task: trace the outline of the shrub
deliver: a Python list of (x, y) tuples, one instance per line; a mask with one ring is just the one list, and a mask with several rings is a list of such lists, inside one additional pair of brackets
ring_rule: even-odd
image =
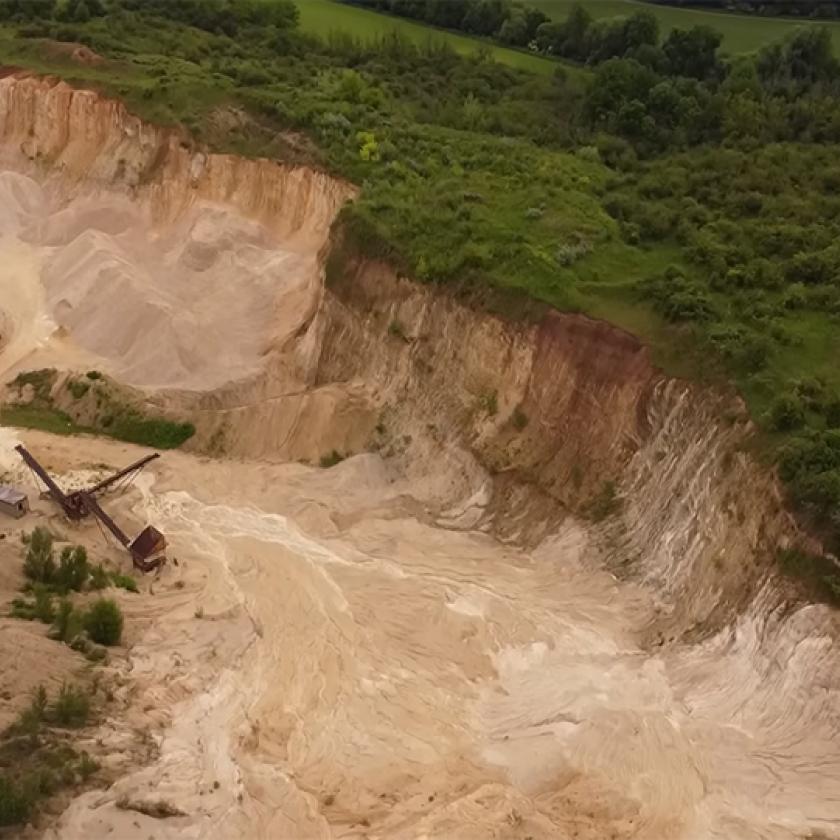
[(99, 644), (110, 646), (120, 643), (123, 627), (123, 615), (118, 605), (112, 599), (99, 599), (90, 606), (84, 616), (84, 626), (93, 641)]
[(494, 391), (481, 394), (478, 399), (478, 403), (481, 410), (491, 416), (495, 416), (498, 412), (498, 402), (497, 393), (494, 389)]
[(795, 394), (783, 394), (776, 399), (770, 409), (769, 418), (770, 425), (773, 430), (781, 432), (791, 431), (800, 428), (804, 425), (806, 417), (804, 405), (799, 397)]
[(90, 387), (91, 383), (72, 379), (67, 381), (67, 387), (74, 399), (78, 400), (86, 395)]
[(11, 603), (10, 613), (11, 617), (26, 620), (34, 620), (34, 604), (22, 598), (15, 598)]
[(555, 260), (557, 264), (563, 267), (569, 267), (592, 251), (590, 243), (580, 237), (576, 241), (560, 244), (555, 251)]
[(17, 719), (8, 729), (8, 734), (14, 735), (19, 734), (33, 736), (37, 734), (45, 717), (47, 708), (47, 694), (43, 685), (39, 685), (36, 689), (29, 705), (19, 715)]
[(38, 526), (33, 531), (29, 539), (27, 552), (25, 557), (23, 570), (26, 577), (33, 582), (48, 584), (52, 582), (56, 571), (53, 553), (53, 538), (49, 531), (45, 528)]
[(100, 563), (98, 565), (90, 569), (89, 588), (93, 590), (101, 590), (107, 588), (109, 584), (109, 577), (108, 573)]
[(517, 406), (512, 415), (512, 424), (517, 431), (523, 431), (526, 427), (528, 425), (529, 419), (525, 413)]
[(87, 722), (90, 712), (90, 702), (88, 697), (81, 688), (63, 684), (58, 696), (50, 708), (49, 713), (51, 719), (56, 723), (63, 726), (76, 727), (84, 726)]
[(81, 591), (88, 579), (90, 572), (85, 548), (81, 546), (67, 546), (61, 551), (59, 565), (54, 577), (54, 583), (58, 589), (65, 592), (70, 590)]
[(826, 402), (824, 409), (824, 413), (827, 427), (830, 429), (840, 428), (840, 397), (831, 397)]
[(86, 373), (86, 377), (90, 380), (98, 380), (102, 379), (102, 375), (99, 371), (95, 370), (91, 370)]
[(91, 758), (87, 752), (83, 752), (79, 761), (78, 767), (78, 771), (83, 781), (88, 779), (92, 775), (99, 770), (100, 765), (95, 759)]
[(840, 469), (836, 470), (829, 470), (815, 474), (806, 474), (799, 476), (793, 486), (796, 497), (801, 501), (808, 503), (820, 514), (829, 516), (834, 515), (835, 524), (840, 525), (838, 518), (840, 511)]
[(584, 160), (594, 163), (601, 163), (601, 152), (597, 146), (580, 146), (575, 152), (576, 156), (583, 160)]
[(55, 611), (53, 605), (53, 597), (51, 592), (47, 589), (41, 586), (36, 588), (35, 593), (34, 616), (36, 619), (46, 624), (51, 624), (55, 618)]
[(67, 598), (60, 600), (53, 625), (53, 634), (55, 638), (63, 642), (69, 642), (79, 634), (83, 630), (84, 617), (73, 605)]
[(799, 252), (790, 259), (785, 268), (785, 274), (790, 283), (816, 284), (827, 283), (831, 281), (835, 272), (835, 268), (833, 262), (825, 253)]
[(389, 335), (400, 339), (407, 342), (408, 340), (404, 327), (398, 320), (394, 319), (389, 323), (388, 330)]
[(675, 215), (664, 205), (650, 204), (642, 207), (636, 215), (636, 220), (641, 238), (648, 240), (661, 240), (667, 238), (673, 230), (675, 223)]
[(600, 491), (591, 500), (588, 505), (587, 510), (590, 517), (595, 521), (601, 521), (617, 513), (621, 509), (622, 503), (621, 497), (618, 494), (615, 482), (611, 481), (605, 481)]
[(52, 592), (42, 584), (36, 584), (34, 591), (34, 600), (26, 600), (18, 597), (12, 601), (10, 613), (12, 617), (31, 621), (36, 620), (49, 624), (54, 620), (55, 616), (52, 599)]
[(826, 398), (826, 383), (821, 378), (811, 377), (807, 377), (793, 382), (794, 390), (797, 396), (803, 403), (807, 409), (818, 412), (822, 411)]
[(117, 587), (136, 594), (138, 590), (137, 582), (133, 577), (119, 573), (111, 573), (111, 579), (115, 587)]
[(748, 373), (753, 373), (765, 367), (770, 357), (770, 342), (762, 335), (739, 326), (720, 326), (709, 330), (709, 339), (714, 348), (719, 352), (738, 369)]
[(840, 606), (840, 573), (834, 561), (827, 556), (814, 554), (799, 548), (794, 547), (780, 550), (777, 555), (777, 559), (784, 573), (800, 580), (808, 587), (817, 598), (834, 605)]
[(781, 270), (776, 263), (764, 258), (757, 258), (750, 261), (744, 268), (743, 276), (745, 285), (756, 288), (777, 289), (781, 287), (783, 283), (783, 279)]
[(716, 309), (708, 293), (699, 284), (681, 276), (660, 275), (648, 279), (642, 285), (642, 292), (652, 300), (654, 308), (671, 321), (694, 321), (699, 322), (711, 320), (716, 314)]
[(0, 774), (0, 826), (9, 826), (25, 822), (29, 818), (34, 802), (34, 798), (30, 792), (23, 789), (11, 779)]
[(339, 463), (344, 460), (344, 456), (336, 450), (334, 448), (331, 453), (325, 455), (320, 458), (320, 466), (323, 468), (329, 468)]
[(785, 309), (792, 310), (803, 309), (808, 306), (808, 296), (807, 291), (804, 285), (800, 283), (793, 283), (787, 287), (782, 298), (782, 305)]

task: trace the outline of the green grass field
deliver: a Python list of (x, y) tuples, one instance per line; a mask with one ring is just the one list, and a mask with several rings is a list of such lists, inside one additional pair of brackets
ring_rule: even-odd
[[(781, 38), (794, 27), (808, 22), (794, 20), (711, 12), (693, 9), (675, 9), (635, 0), (528, 0), (532, 5), (541, 9), (553, 19), (562, 19), (566, 17), (570, 9), (579, 2), (596, 18), (627, 15), (642, 8), (651, 10), (656, 14), (665, 33), (674, 27), (685, 28), (702, 24), (712, 26), (724, 35), (723, 47), (725, 51), (734, 54), (754, 51), (768, 43)], [(840, 49), (840, 23), (824, 23), (830, 28), (835, 47)]]
[(477, 39), (459, 35), (396, 17), (349, 6), (330, 0), (296, 0), (300, 13), (300, 29), (323, 37), (336, 30), (361, 38), (377, 37), (395, 29), (416, 43), (424, 43), (430, 39), (443, 41), (462, 54), (472, 54), (481, 46), (487, 46), (496, 60), (510, 66), (542, 74), (552, 74), (558, 66), (556, 62), (523, 52), (490, 45)]

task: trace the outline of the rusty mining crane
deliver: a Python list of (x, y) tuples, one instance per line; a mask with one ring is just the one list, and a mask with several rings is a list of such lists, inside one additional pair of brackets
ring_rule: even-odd
[(159, 457), (158, 453), (148, 455), (90, 487), (65, 494), (32, 454), (21, 444), (14, 448), (27, 465), (46, 487), (48, 494), (70, 520), (78, 521), (93, 514), (130, 553), (135, 567), (146, 573), (157, 568), (165, 561), (164, 553), (166, 542), (164, 535), (148, 524), (132, 541), (100, 506), (95, 496), (122, 479), (137, 473), (151, 461)]

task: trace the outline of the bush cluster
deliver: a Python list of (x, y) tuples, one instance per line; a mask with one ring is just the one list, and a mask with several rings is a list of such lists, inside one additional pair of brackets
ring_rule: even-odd
[[(111, 599), (99, 598), (83, 610), (78, 610), (67, 596), (70, 592), (97, 591), (112, 585), (136, 593), (138, 589), (135, 578), (119, 573), (109, 573), (100, 565), (90, 566), (85, 549), (80, 546), (67, 546), (62, 549), (58, 565), (54, 561), (53, 536), (47, 529), (39, 526), (26, 538), (26, 551), (23, 570), (27, 580), (26, 589), (31, 593), (31, 599), (15, 598), (11, 606), (11, 614), (15, 617), (52, 624), (51, 635), (58, 640), (74, 645), (82, 632), (94, 643), (109, 646), (119, 644), (122, 635), (123, 617), (119, 606)], [(94, 653), (83, 642), (78, 647), (86, 653)], [(57, 609), (54, 602), (55, 596), (60, 598)]]

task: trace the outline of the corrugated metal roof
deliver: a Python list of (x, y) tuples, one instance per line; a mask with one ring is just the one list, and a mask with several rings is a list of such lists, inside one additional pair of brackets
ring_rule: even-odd
[(14, 488), (7, 485), (0, 485), (0, 502), (3, 502), (14, 505), (26, 499), (26, 494)]

